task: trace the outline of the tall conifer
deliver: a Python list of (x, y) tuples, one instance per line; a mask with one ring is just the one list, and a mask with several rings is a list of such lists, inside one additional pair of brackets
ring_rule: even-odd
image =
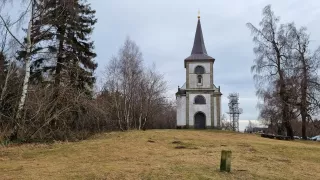
[[(96, 56), (94, 49), (94, 43), (90, 39), (93, 29), (93, 27), (97, 21), (95, 17), (95, 12), (85, 0), (39, 0), (37, 3), (36, 14), (34, 21), (34, 27), (32, 31), (32, 39), (34, 43), (34, 49), (32, 53), (33, 57), (32, 64), (32, 79), (37, 80), (36, 82), (40, 82), (44, 79), (51, 81), (56, 87), (63, 86), (72, 86), (79, 89), (86, 90), (91, 89), (95, 81), (93, 73), (97, 66), (97, 64), (93, 61)], [(19, 52), (19, 57), (23, 57), (25, 54), (24, 50)]]

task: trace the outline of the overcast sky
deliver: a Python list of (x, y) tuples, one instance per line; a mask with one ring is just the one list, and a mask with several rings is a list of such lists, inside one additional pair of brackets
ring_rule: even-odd
[[(214, 84), (221, 87), (222, 95), (222, 112), (226, 113), (228, 109), (228, 101), (227, 97), (229, 93), (237, 92), (240, 96), (240, 106), (244, 112), (240, 117), (240, 129), (243, 130), (249, 120), (256, 120), (258, 116), (258, 111), (256, 107), (258, 100), (255, 95), (255, 87), (250, 69), (254, 59), (252, 38), (246, 25), (247, 21), (257, 26), (262, 18), (262, 9), (270, 3), (276, 15), (281, 17), (281, 23), (295, 22), (297, 26), (307, 26), (311, 39), (311, 49), (320, 45), (320, 0), (285, 0), (281, 1), (275, 0), (188, 0), (90, 0), (93, 9), (97, 11), (96, 16), (98, 20), (92, 38), (95, 42), (95, 47), (97, 55), (98, 68), (96, 72), (99, 81), (103, 71), (111, 56), (116, 54), (128, 36), (138, 44), (143, 54), (145, 65), (150, 66), (155, 63), (158, 72), (162, 73), (168, 84), (168, 98), (175, 99), (175, 94), (178, 86), (182, 86), (185, 81), (184, 59), (190, 55), (192, 49), (197, 22), (197, 12), (201, 10), (201, 21), (205, 44), (208, 54), (216, 59), (214, 66)], [(2, 15), (8, 12), (12, 14), (20, 14), (10, 8), (3, 9)]]
[[(248, 29), (245, 24), (249, 22), (257, 26), (262, 17), (261, 12), (266, 5), (271, 4), (276, 15), (281, 17), (281, 23), (294, 21), (297, 26), (306, 26), (311, 35), (312, 47), (320, 45), (320, 0), (308, 0), (304, 1), (298, 0), (283, 1), (251, 0), (222, 0), (217, 1), (209, 0), (163, 0), (159, 1), (143, 0), (91, 0), (92, 6), (97, 12), (98, 22), (94, 31), (93, 38), (98, 56), (95, 60), (100, 64), (96, 74), (99, 76), (108, 62), (111, 56), (116, 54), (128, 36), (138, 44), (143, 54), (144, 62), (149, 66), (155, 63), (158, 71), (164, 75), (169, 87), (168, 97), (173, 98), (178, 86), (182, 86), (185, 81), (184, 59), (190, 55), (193, 43), (196, 28), (198, 8), (200, 9), (202, 29), (208, 54), (216, 59), (214, 66), (214, 84), (220, 87), (223, 94), (222, 103), (222, 113), (228, 112), (228, 101), (227, 97), (229, 93), (236, 92), (240, 94), (240, 105), (244, 113), (240, 116), (240, 120), (255, 120), (258, 116), (256, 105), (258, 100), (255, 95), (255, 88), (250, 68), (254, 59), (252, 38)], [(248, 121), (240, 121), (240, 129), (244, 129)]]
[(139, 0), (110, 0), (106, 1), (98, 0), (91, 0), (92, 6), (97, 12), (98, 21), (93, 36), (98, 56), (96, 60), (99, 64), (96, 76), (100, 76), (111, 56), (116, 54), (127, 36), (136, 42), (142, 51), (145, 63), (149, 66), (155, 63), (158, 71), (164, 75), (169, 87), (168, 97), (173, 99), (178, 86), (182, 86), (185, 81), (184, 59), (190, 55), (193, 43), (196, 27), (198, 11), (200, 8), (202, 28), (206, 47), (208, 54), (216, 59), (214, 66), (214, 84), (220, 87), (223, 94), (222, 103), (222, 113), (228, 112), (228, 101), (227, 97), (229, 93), (236, 92), (240, 95), (240, 106), (244, 112), (240, 117), (240, 128), (242, 131), (248, 122), (244, 120), (256, 120), (258, 116), (258, 111), (256, 107), (258, 100), (255, 95), (255, 89), (250, 68), (254, 59), (252, 38), (248, 29), (245, 24), (249, 22), (257, 26), (261, 19), (261, 12), (266, 5), (271, 4), (276, 15), (281, 17), (281, 22), (285, 23), (294, 21), (297, 26), (306, 26), (311, 36), (311, 46), (315, 47), (320, 44), (320, 28), (319, 24), (320, 10), (320, 1), (314, 0), (302, 1), (298, 0), (282, 1), (253, 0), (221, 1), (203, 0), (199, 1), (189, 0), (163, 0), (159, 1)]

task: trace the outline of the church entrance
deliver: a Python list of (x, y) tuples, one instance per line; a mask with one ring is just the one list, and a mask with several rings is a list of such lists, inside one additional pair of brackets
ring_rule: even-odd
[(205, 129), (206, 125), (206, 118), (204, 113), (202, 112), (197, 112), (194, 116), (194, 128), (197, 129)]

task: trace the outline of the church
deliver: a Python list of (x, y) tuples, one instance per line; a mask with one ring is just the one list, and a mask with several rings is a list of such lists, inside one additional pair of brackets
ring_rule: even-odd
[(192, 50), (191, 55), (184, 60), (184, 67), (186, 70), (186, 81), (182, 87), (178, 87), (178, 92), (176, 93), (177, 113), (177, 128), (211, 129), (220, 129), (221, 122), (220, 118), (221, 114), (221, 94), (220, 87), (214, 86), (214, 65), (215, 59), (207, 54), (201, 27), (200, 16), (198, 16), (197, 26)]

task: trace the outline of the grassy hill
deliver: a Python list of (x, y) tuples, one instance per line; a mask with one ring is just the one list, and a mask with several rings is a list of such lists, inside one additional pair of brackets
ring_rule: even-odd
[[(148, 130), (144, 131), (116, 132), (102, 134), (85, 141), (69, 143), (39, 144), (30, 144), (8, 147), (0, 147), (0, 179), (167, 179), (284, 179), (320, 179), (320, 142), (285, 141), (266, 139), (254, 135), (208, 130), (204, 131), (186, 130)], [(232, 173), (219, 173), (220, 154), (222, 149), (232, 150)]]

